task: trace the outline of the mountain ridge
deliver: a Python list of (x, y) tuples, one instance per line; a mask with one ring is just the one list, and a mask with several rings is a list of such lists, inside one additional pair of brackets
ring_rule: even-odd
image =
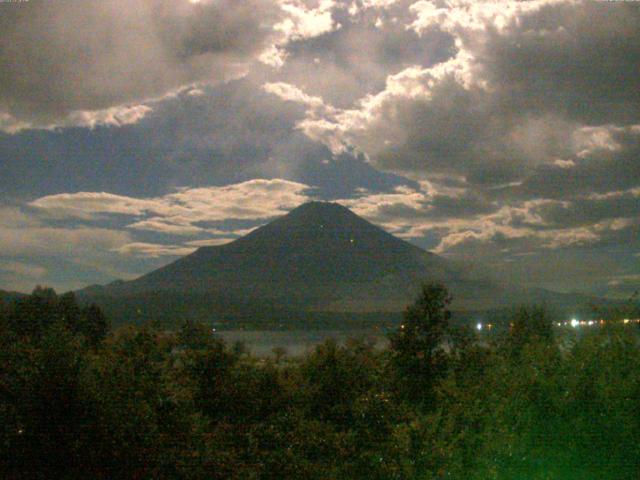
[(91, 287), (78, 292), (81, 297), (103, 305), (115, 302), (135, 304), (135, 310), (149, 308), (143, 299), (155, 298), (147, 303), (162, 303), (168, 311), (178, 305), (182, 315), (190, 316), (190, 302), (200, 318), (246, 309), (255, 312), (273, 310), (276, 317), (279, 311), (330, 312), (400, 312), (414, 299), (422, 282), (433, 281), (445, 283), (454, 296), (453, 308), (459, 310), (479, 310), (499, 307), (509, 303), (511, 297), (522, 296), (516, 289), (505, 289), (483, 273), (475, 274), (445, 259), (396, 237), (355, 214), (342, 205), (328, 202), (309, 202), (225, 245), (201, 247), (189, 255), (130, 281), (117, 281), (103, 287)]

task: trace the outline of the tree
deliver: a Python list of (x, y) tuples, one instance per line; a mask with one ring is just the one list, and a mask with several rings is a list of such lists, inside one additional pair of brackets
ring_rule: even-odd
[(82, 310), (82, 318), (79, 331), (85, 338), (90, 345), (95, 346), (97, 345), (105, 339), (110, 329), (110, 323), (100, 308), (96, 305), (92, 304)]
[(15, 301), (6, 314), (6, 327), (19, 337), (27, 337), (35, 339), (46, 333), (51, 326), (59, 323), (68, 329), (71, 334), (81, 334), (89, 345), (95, 346), (104, 340), (110, 328), (110, 324), (100, 308), (95, 305), (84, 307), (78, 305), (75, 295), (71, 292), (58, 296), (53, 289), (38, 286), (31, 295), (23, 299)]
[(287, 354), (287, 349), (284, 347), (280, 346), (276, 346), (272, 349), (272, 353), (274, 354), (276, 364), (279, 364), (282, 360)]
[(82, 396), (78, 386), (80, 371), (83, 359), (82, 342), (68, 330), (62, 322), (58, 321), (34, 337), (16, 341), (5, 347), (0, 358), (0, 443), (3, 447), (0, 456), (0, 478), (68, 478), (69, 465), (76, 456), (75, 448), (84, 412)]
[(57, 311), (58, 297), (53, 289), (37, 286), (30, 296), (15, 302), (8, 315), (8, 324), (10, 329), (16, 334), (21, 337), (36, 337), (42, 334), (44, 330), (58, 319)]
[(415, 302), (406, 309), (403, 316), (403, 322), (398, 331), (390, 336), (392, 358), (392, 363), (397, 373), (397, 379), (401, 390), (407, 395), (409, 399), (423, 401), (429, 404), (433, 398), (433, 388), (435, 380), (444, 373), (446, 366), (446, 356), (442, 348), (451, 315), (448, 307), (451, 302), (451, 298), (446, 287), (440, 284), (431, 283), (423, 285), (420, 293)]
[(517, 310), (512, 318), (507, 345), (513, 354), (517, 356), (525, 344), (536, 343), (551, 344), (554, 338), (552, 318), (544, 306), (521, 306)]

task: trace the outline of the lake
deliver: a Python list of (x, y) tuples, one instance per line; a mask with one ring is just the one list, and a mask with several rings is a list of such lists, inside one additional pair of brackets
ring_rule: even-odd
[(389, 343), (383, 330), (371, 328), (359, 330), (321, 330), (305, 331), (301, 330), (281, 331), (233, 330), (215, 332), (218, 336), (224, 339), (230, 345), (236, 342), (243, 342), (250, 353), (256, 356), (262, 357), (273, 356), (273, 349), (277, 347), (284, 348), (289, 356), (299, 356), (309, 352), (318, 345), (329, 339), (333, 339), (339, 344), (343, 344), (350, 338), (365, 339), (373, 342), (377, 348), (383, 348)]

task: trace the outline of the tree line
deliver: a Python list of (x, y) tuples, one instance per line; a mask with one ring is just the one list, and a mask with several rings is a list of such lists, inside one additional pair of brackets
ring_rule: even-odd
[(512, 314), (509, 330), (481, 339), (473, 329), (450, 326), (450, 297), (444, 285), (426, 284), (415, 302), (405, 310), (402, 324), (390, 334), (389, 346), (381, 351), (365, 340), (349, 340), (344, 346), (328, 340), (306, 356), (289, 358), (281, 351), (272, 359), (255, 358), (241, 348), (227, 345), (205, 325), (186, 321), (172, 332), (154, 325), (124, 326), (113, 331), (97, 306), (79, 306), (72, 294), (57, 296), (53, 290), (38, 288), (28, 297), (0, 307), (0, 477), (10, 479), (92, 478), (99, 479), (331, 479), (636, 479), (640, 473), (640, 352), (636, 327), (610, 324), (579, 337), (556, 330), (543, 307), (520, 308)]

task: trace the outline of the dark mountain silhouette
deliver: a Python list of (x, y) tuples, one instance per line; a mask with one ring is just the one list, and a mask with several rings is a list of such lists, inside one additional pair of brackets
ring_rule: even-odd
[(502, 288), (482, 273), (478, 275), (467, 267), (462, 268), (434, 254), (425, 251), (382, 230), (339, 204), (322, 202), (310, 202), (233, 242), (219, 246), (204, 247), (174, 262), (131, 281), (117, 281), (102, 287), (95, 285), (79, 292), (81, 298), (99, 303), (108, 311), (116, 306), (119, 316), (125, 309), (143, 314), (154, 306), (155, 314), (163, 313), (202, 318), (262, 315), (270, 311), (273, 318), (294, 312), (400, 312), (415, 296), (422, 281), (437, 281), (445, 283), (454, 294), (454, 308), (461, 310), (475, 310), (491, 308), (509, 303), (514, 295), (513, 290)]
[[(309, 308), (326, 308), (328, 304), (346, 300), (353, 302), (354, 289), (367, 284), (393, 280), (396, 286), (398, 281), (407, 280), (412, 281), (429, 276), (447, 278), (446, 263), (441, 259), (393, 236), (356, 215), (340, 204), (313, 202), (302, 205), (284, 216), (226, 245), (201, 248), (192, 254), (135, 280), (110, 289), (128, 293), (153, 291), (221, 292), (226, 294), (283, 302), (289, 305), (301, 304)], [(362, 304), (359, 309), (372, 310), (374, 305)]]

